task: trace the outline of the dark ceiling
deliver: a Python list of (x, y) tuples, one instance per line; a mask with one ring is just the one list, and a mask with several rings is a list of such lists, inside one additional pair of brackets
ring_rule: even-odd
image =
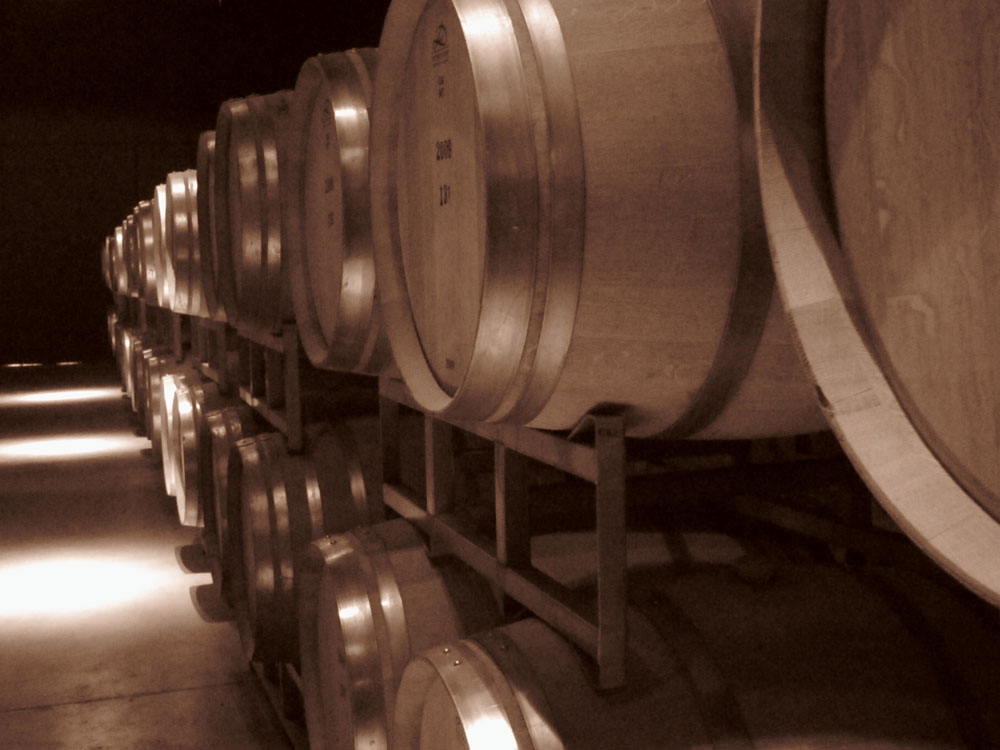
[(301, 62), (317, 53), (377, 44), (388, 0), (310, 0), (306, 2), (247, 2), (224, 0), (8, 0), (0, 4), (0, 225), (4, 228), (0, 257), (0, 363), (24, 360), (93, 359), (109, 356), (104, 339), (103, 316), (112, 299), (100, 282), (98, 249), (105, 236), (169, 171), (194, 167), (198, 133), (213, 128), (218, 105), (227, 98), (293, 87)]

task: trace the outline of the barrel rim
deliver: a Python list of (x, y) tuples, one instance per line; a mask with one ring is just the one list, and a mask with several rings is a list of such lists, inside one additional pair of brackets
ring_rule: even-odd
[[(532, 53), (552, 63), (552, 90), (574, 92), (564, 46), (546, 47), (542, 40), (562, 41), (557, 19), (546, 1), (532, 4), (536, 11), (548, 11), (548, 15), (517, 11), (518, 29), (528, 23), (532, 50), (519, 48), (510, 9), (502, 0), (451, 0), (460, 22), (484, 11), (503, 21), (503, 36), (491, 35), (491, 45), (468, 45), (476, 90), (488, 93), (476, 97), (485, 203), (504, 210), (487, 212), (482, 303), (472, 355), (458, 387), (451, 395), (442, 385), (426, 360), (408, 297), (397, 211), (396, 167), (398, 123), (393, 116), (401, 100), (403, 75), (409, 56), (413, 32), (430, 0), (414, 0), (390, 5), (382, 34), (372, 120), (371, 185), (376, 268), (386, 330), (397, 364), (415, 398), (429, 411), (466, 419), (497, 420), (516, 409), (524, 422), (544, 405), (555, 386), (568, 350), (582, 273), (583, 217), (582, 141), (567, 150), (566, 174), (576, 172), (581, 179), (568, 181), (580, 187), (580, 193), (567, 202), (580, 210), (562, 227), (570, 232), (567, 252), (552, 259), (565, 263), (570, 272), (536, 275), (533, 241), (540, 226), (537, 192), (522, 205), (513, 205), (503, 190), (513, 180), (520, 184), (538, 184), (539, 174), (521, 55)], [(580, 134), (576, 111), (555, 109), (556, 118), (573, 121), (562, 129), (569, 135)], [(542, 308), (553, 338), (540, 348)], [(553, 359), (536, 368), (536, 352), (551, 353)], [(545, 287), (551, 278), (564, 285), (552, 292)], [(512, 95), (504, 88), (511, 80), (519, 83)], [(580, 227), (579, 236), (572, 237), (571, 227)], [(506, 106), (486, 106), (495, 99)], [(520, 226), (522, 231), (510, 232), (509, 226)], [(518, 389), (529, 389), (511, 393), (515, 379)]]
[[(369, 115), (371, 104), (371, 76), (376, 66), (375, 49), (349, 50), (308, 58), (299, 71), (289, 118), (300, 129), (286, 161), (290, 187), (283, 186), (289, 220), (287, 229), (292, 241), (287, 245), (288, 270), (291, 299), (303, 346), (311, 362), (317, 367), (375, 374), (384, 369), (388, 347), (382, 337), (373, 257), (369, 180)], [(309, 144), (308, 134), (316, 106), (324, 99), (337, 102), (333, 109), (335, 149), (340, 152), (340, 178), (337, 182), (342, 219), (339, 253), (343, 281), (346, 267), (352, 267), (351, 284), (329, 284), (325, 286), (311, 277), (304, 196)], [(324, 320), (317, 309), (314, 295), (323, 293), (337, 312), (335, 320)], [(350, 124), (338, 110), (351, 111)]]
[(199, 230), (198, 234), (202, 296), (206, 317), (221, 322), (225, 320), (225, 314), (217, 288), (218, 278), (215, 220), (213, 208), (215, 200), (215, 164), (216, 130), (207, 130), (200, 134), (197, 148), (196, 169), (199, 188), (196, 199)]
[(235, 326), (239, 321), (239, 311), (236, 303), (235, 272), (232, 256), (234, 240), (230, 224), (228, 200), (231, 140), (231, 132), (234, 121), (246, 116), (248, 111), (246, 99), (238, 98), (225, 101), (220, 107), (217, 115), (216, 128), (214, 197), (215, 267), (217, 274), (216, 283), (226, 320)]

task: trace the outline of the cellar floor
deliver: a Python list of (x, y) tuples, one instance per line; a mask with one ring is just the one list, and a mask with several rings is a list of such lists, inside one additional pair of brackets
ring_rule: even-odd
[(111, 367), (0, 368), (0, 746), (6, 750), (62, 748), (89, 750), (203, 748), (277, 749), (290, 747), (241, 653), (237, 631), (211, 590), (209, 574), (185, 572), (181, 567), (198, 532), (178, 525), (172, 499), (163, 492), (159, 464), (151, 456), (149, 440), (136, 434), (137, 423), (117, 385), (118, 379)]

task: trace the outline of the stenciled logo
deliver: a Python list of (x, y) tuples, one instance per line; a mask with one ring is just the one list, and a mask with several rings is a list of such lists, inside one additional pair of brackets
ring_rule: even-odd
[(447, 62), (449, 53), (447, 28), (442, 24), (437, 27), (432, 44), (432, 65), (436, 67)]

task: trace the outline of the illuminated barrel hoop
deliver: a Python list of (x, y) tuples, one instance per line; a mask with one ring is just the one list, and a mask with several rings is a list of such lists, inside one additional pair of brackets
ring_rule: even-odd
[(831, 2), (829, 7), (769, 0), (762, 5), (757, 111), (761, 182), (771, 251), (785, 303), (829, 422), (867, 485), (902, 529), (946, 570), (992, 604), (1000, 604), (1000, 460), (1000, 424), (995, 418), (1000, 400), (1000, 305), (994, 288), (1000, 213), (996, 199), (997, 154), (988, 144), (1000, 127), (1000, 110), (981, 105), (1000, 96), (993, 58), (985, 48), (967, 41), (998, 30), (993, 5), (970, 0), (943, 5)]
[(273, 599), (273, 587), (261, 586), (261, 596), (253, 581), (246, 581), (247, 557), (252, 551), (245, 551), (243, 511), (245, 505), (244, 498), (267, 498), (268, 486), (267, 468), (284, 448), (282, 435), (278, 433), (264, 433), (242, 438), (232, 444), (227, 464), (226, 497), (226, 538), (220, 561), (222, 572), (221, 590), (227, 601), (237, 611), (237, 621), (244, 650), (252, 658), (253, 641), (247, 623), (258, 606), (269, 606)]
[(146, 377), (146, 362), (145, 353), (148, 349), (147, 339), (151, 338), (147, 334), (139, 337), (136, 342), (132, 358), (132, 371), (133, 387), (135, 396), (133, 409), (138, 419), (139, 427), (143, 434), (146, 434), (148, 395), (146, 391), (148, 381)]
[(133, 211), (125, 220), (123, 237), (125, 241), (125, 259), (128, 282), (128, 296), (135, 298), (139, 298), (142, 287), (140, 273), (138, 227), (138, 206)]
[(210, 496), (203, 495), (204, 479), (201, 474), (205, 466), (201, 458), (201, 441), (205, 433), (204, 417), (206, 413), (219, 408), (220, 397), (217, 384), (209, 382), (201, 383), (189, 378), (184, 387), (178, 390), (173, 405), (173, 421), (177, 427), (175, 433), (179, 480), (177, 488), (176, 499), (179, 520), (184, 526), (201, 527), (205, 526), (206, 502), (210, 502)]
[(161, 443), (162, 424), (161, 420), (162, 376), (168, 366), (175, 362), (171, 352), (163, 348), (153, 347), (142, 351), (144, 366), (143, 370), (145, 379), (144, 390), (146, 401), (145, 413), (146, 421), (146, 433), (152, 443), (152, 448), (154, 456), (160, 456), (162, 452)]
[(112, 292), (116, 291), (113, 270), (113, 251), (114, 239), (113, 235), (107, 235), (101, 247), (101, 260), (102, 276), (105, 286)]
[[(207, 413), (205, 420), (206, 437), (202, 442), (203, 449), (209, 454), (204, 459), (211, 469), (205, 475), (211, 482), (210, 507), (206, 505), (204, 545), (209, 556), (219, 563), (213, 570), (216, 586), (222, 587), (229, 548), (228, 499), (229, 464), (237, 441), (253, 434), (254, 426), (252, 411), (248, 406), (239, 405)], [(203, 499), (209, 496), (207, 486), (203, 491)]]
[(239, 327), (262, 331), (279, 331), (283, 322), (293, 318), (289, 296), (282, 272), (282, 233), (279, 164), (284, 158), (285, 136), (291, 92), (282, 91), (266, 96), (226, 101), (220, 109), (217, 121), (215, 157), (216, 171), (214, 209), (218, 267), (218, 287), (228, 322)]
[(375, 295), (375, 274), (372, 246), (368, 174), (369, 112), (377, 52), (369, 48), (310, 57), (300, 69), (290, 110), (289, 141), (282, 182), (288, 273), (295, 316), (303, 349), (316, 367), (374, 374), (382, 371), (390, 355)]
[(135, 411), (135, 385), (133, 379), (134, 368), (133, 359), (135, 355), (134, 347), (138, 334), (130, 329), (123, 326), (120, 340), (121, 344), (119, 359), (120, 376), (131, 408)]
[[(953, 623), (914, 628), (910, 615), (920, 610), (904, 587), (900, 592), (876, 580), (871, 585), (836, 567), (801, 564), (776, 567), (770, 580), (742, 580), (724, 567), (650, 578), (629, 589), (634, 603), (629, 615), (629, 683), (622, 689), (606, 695), (594, 689), (593, 668), (574, 646), (542, 622), (531, 618), (415, 655), (401, 677), (394, 718), (394, 748), (432, 750), (503, 748), (510, 750), (697, 747), (765, 748), (840, 746), (854, 748), (991, 746), (996, 742), (995, 713), (987, 690), (971, 684), (963, 695), (950, 694), (945, 686), (977, 681), (978, 666), (951, 647), (936, 655), (928, 644), (948, 641)], [(976, 619), (965, 600), (964, 621)]]
[(124, 394), (126, 388), (126, 384), (122, 362), (124, 343), (125, 327), (123, 323), (119, 321), (115, 324), (114, 334), (115, 342), (114, 346), (115, 354), (115, 364), (118, 371), (121, 382), (121, 387)]
[(174, 403), (179, 389), (186, 388), (188, 383), (199, 382), (199, 376), (187, 365), (169, 362), (161, 364), (159, 409), (161, 430), (160, 443), (165, 492), (173, 498), (182, 490), (181, 483), (180, 457), (177, 452), (178, 444), (177, 431), (181, 426), (174, 420)]
[(198, 241), (200, 261), (200, 270), (199, 277), (205, 316), (218, 321), (225, 321), (225, 311), (220, 298), (218, 286), (219, 271), (218, 247), (216, 243), (215, 208), (216, 193), (215, 182), (215, 131), (205, 131), (199, 138), (197, 153), (197, 181), (200, 188), (197, 193)]
[(152, 306), (157, 303), (156, 288), (156, 267), (155, 256), (156, 244), (153, 202), (149, 200), (138, 203), (136, 218), (139, 285), (139, 297)]
[(241, 611), (241, 632), (247, 658), (295, 663), (299, 660), (296, 591), (297, 576), (308, 543), (325, 535), (345, 531), (380, 519), (382, 512), (377, 480), (378, 421), (374, 417), (346, 420), (333, 424), (319, 424), (307, 426), (304, 455), (288, 455), (281, 440), (274, 437), (268, 451), (260, 451), (260, 473), (264, 479), (248, 481), (245, 472), (241, 496), (242, 545), (248, 606)]
[(154, 338), (150, 333), (134, 335), (131, 343), (130, 372), (130, 378), (132, 382), (132, 411), (137, 415), (141, 428), (145, 431), (147, 420), (146, 410), (148, 405), (147, 380), (145, 371), (146, 361), (144, 354), (149, 348), (148, 341)]
[(300, 626), (301, 673), (310, 747), (338, 750), (359, 747), (392, 748), (391, 721), (397, 684), (410, 654), (459, 637), (451, 634), (475, 632), (496, 622), (495, 605), (481, 578), (454, 561), (444, 560), (432, 564), (419, 536), (407, 521), (398, 519), (315, 541), (308, 549), (301, 583)]
[(174, 293), (174, 278), (167, 241), (168, 226), (167, 205), (167, 187), (164, 182), (154, 188), (153, 205), (153, 223), (155, 275), (156, 279), (156, 298), (158, 306), (170, 310)]
[(112, 268), (114, 279), (114, 291), (118, 294), (123, 295), (127, 295), (128, 291), (128, 272), (125, 257), (125, 248), (124, 225), (117, 225), (114, 230), (112, 248)]
[(114, 309), (108, 311), (106, 318), (108, 335), (109, 339), (109, 344), (113, 355), (116, 355), (117, 349), (117, 334), (116, 330), (118, 325), (118, 314)]
[(569, 428), (596, 405), (621, 407), (630, 436), (743, 438), (811, 431), (824, 424), (786, 328), (761, 230), (754, 144), (741, 136), (752, 123), (752, 15), (741, 6), (707, 2), (648, 3), (626, 8), (609, 1), (532, 0), (527, 6), (493, 0), (397, 0), (390, 5), (381, 40), (372, 114), (371, 183), (375, 253), (380, 299), (394, 358), (415, 398), (429, 411), (467, 419), (513, 421), (543, 428)]
[(165, 493), (172, 497), (176, 497), (179, 478), (179, 473), (177, 465), (177, 446), (176, 433), (177, 425), (174, 420), (173, 405), (178, 389), (184, 387), (180, 373), (168, 371), (162, 373), (160, 377), (160, 401), (159, 406), (161, 431), (160, 438), (162, 469)]
[(201, 308), (200, 287), (196, 281), (196, 274), (200, 266), (200, 252), (198, 246), (197, 177), (195, 169), (167, 174), (166, 187), (166, 215), (165, 242), (169, 269), (168, 274), (173, 278), (172, 293), (169, 300), (171, 310), (185, 314), (198, 314)]

